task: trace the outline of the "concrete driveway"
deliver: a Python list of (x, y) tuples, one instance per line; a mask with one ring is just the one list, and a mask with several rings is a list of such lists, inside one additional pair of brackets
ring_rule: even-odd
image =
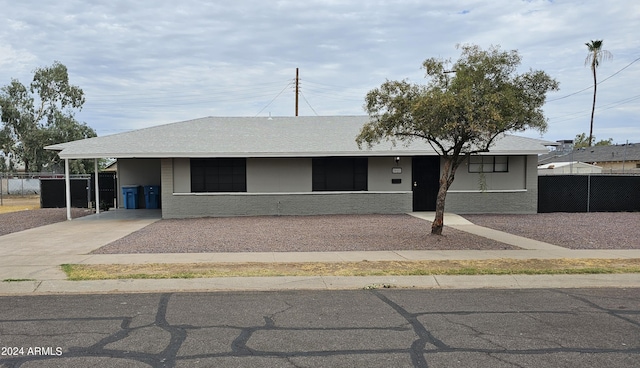
[(66, 279), (64, 273), (60, 270), (59, 265), (65, 263), (78, 263), (87, 258), (91, 251), (140, 229), (160, 219), (161, 215), (160, 210), (117, 210), (83, 217), (73, 220), (48, 225), (0, 236), (0, 279)]

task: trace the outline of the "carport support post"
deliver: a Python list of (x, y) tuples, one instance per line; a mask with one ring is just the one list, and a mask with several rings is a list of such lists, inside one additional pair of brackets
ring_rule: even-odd
[(98, 180), (99, 176), (98, 171), (98, 159), (94, 158), (95, 178), (95, 206), (96, 214), (100, 214), (100, 207), (99, 188), (99, 184)]
[(71, 220), (71, 199), (70, 182), (70, 178), (69, 159), (65, 157), (65, 182), (66, 200), (66, 204), (67, 220)]

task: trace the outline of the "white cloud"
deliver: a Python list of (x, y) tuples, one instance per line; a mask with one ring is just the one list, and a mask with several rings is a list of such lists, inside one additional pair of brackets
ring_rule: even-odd
[[(4, 29), (0, 29), (0, 85), (15, 77), (28, 84), (31, 70), (59, 60), (69, 68), (71, 81), (84, 89), (88, 101), (79, 116), (102, 135), (122, 130), (210, 115), (252, 116), (263, 110), (262, 114), (292, 115), (294, 111), (292, 81), (299, 66), (302, 86), (301, 114), (362, 114), (364, 94), (387, 79), (408, 79), (414, 82), (422, 82), (421, 62), (429, 57), (457, 58), (456, 43), (472, 43), (485, 47), (499, 44), (505, 49), (518, 49), (523, 57), (522, 69), (542, 69), (560, 81), (561, 91), (552, 95), (545, 109), (550, 120), (546, 139), (567, 139), (587, 130), (591, 104), (591, 90), (561, 99), (592, 84), (590, 71), (583, 64), (587, 51), (585, 43), (592, 39), (605, 39), (605, 48), (614, 53), (614, 59), (602, 64), (597, 73), (601, 81), (640, 57), (640, 41), (637, 37), (637, 21), (640, 17), (640, 3), (630, 0), (611, 2), (604, 6), (596, 0), (538, 1), (499, 0), (491, 2), (470, 0), (453, 2), (419, 1), (274, 1), (240, 0), (225, 3), (184, 0), (178, 3), (170, 1), (93, 1), (69, 0), (62, 3), (0, 0)], [(640, 94), (636, 81), (640, 79), (640, 61), (599, 85), (595, 127), (599, 139), (609, 135), (616, 141), (631, 139), (640, 143), (638, 100), (626, 100)]]
[[(18, 71), (19, 75), (29, 71), (24, 68), (30, 64), (36, 59), (35, 55), (31, 54), (26, 50), (15, 49), (10, 45), (4, 45), (0, 43), (0, 68), (6, 69), (10, 69), (14, 71)], [(18, 74), (16, 76), (11, 78), (18, 78)], [(4, 85), (9, 81), (1, 84)]]

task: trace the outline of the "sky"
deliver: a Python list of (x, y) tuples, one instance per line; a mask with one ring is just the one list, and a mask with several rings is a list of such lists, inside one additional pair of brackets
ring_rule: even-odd
[(521, 72), (543, 70), (560, 83), (560, 91), (549, 93), (544, 109), (550, 128), (544, 133), (532, 130), (516, 134), (549, 140), (573, 139), (578, 133), (588, 133), (593, 94), (593, 76), (584, 59), (588, 56), (587, 41), (602, 39), (613, 58), (602, 62), (597, 70), (599, 84), (593, 132), (597, 140), (612, 138), (614, 143), (640, 142), (640, 3), (636, 0), (478, 0), (445, 1), (319, 0), (292, 1), (248, 0), (221, 1), (111, 0), (107, 1), (65, 0), (58, 1), (0, 0), (0, 87), (16, 79), (28, 86), (36, 68), (50, 66), (56, 60), (67, 66), (71, 83), (83, 89), (87, 101), (75, 117), (95, 130), (101, 136), (162, 124), (210, 116), (295, 116), (295, 79), (299, 67), (299, 116), (364, 115), (364, 95), (388, 80), (405, 80), (420, 84), (425, 83), (422, 61), (432, 57), (456, 60), (460, 54), (457, 44), (476, 44), (484, 49), (497, 44), (504, 50), (518, 50), (522, 58)]

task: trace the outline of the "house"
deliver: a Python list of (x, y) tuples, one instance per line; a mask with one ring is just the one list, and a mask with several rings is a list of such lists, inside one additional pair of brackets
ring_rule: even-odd
[(540, 156), (538, 160), (539, 165), (550, 164), (561, 162), (580, 162), (598, 166), (602, 168), (602, 173), (627, 174), (640, 174), (640, 143), (628, 143), (630, 144), (600, 146), (596, 146), (574, 149), (567, 147), (567, 149), (552, 151)]
[[(163, 125), (112, 135), (53, 145), (46, 148), (58, 151), (61, 159), (113, 158), (118, 160), (118, 187), (160, 185), (160, 204), (163, 218), (177, 218), (219, 216), (396, 213), (434, 210), (442, 161), (430, 145), (418, 139), (409, 144), (384, 142), (370, 147), (359, 147), (354, 140), (367, 120), (368, 116), (329, 116), (325, 117), (209, 117)], [(459, 168), (446, 200), (446, 211), (458, 213), (537, 213), (537, 156), (547, 151), (545, 145), (554, 143), (504, 134), (497, 139), (489, 152), (473, 156)]]
[(100, 171), (105, 172), (117, 173), (117, 160), (115, 159), (111, 159), (107, 161), (104, 167), (104, 168)]
[(581, 162), (574, 161), (570, 162), (556, 162), (547, 164), (539, 165), (538, 168), (538, 176), (555, 175), (585, 174), (600, 174), (602, 171), (602, 167)]

